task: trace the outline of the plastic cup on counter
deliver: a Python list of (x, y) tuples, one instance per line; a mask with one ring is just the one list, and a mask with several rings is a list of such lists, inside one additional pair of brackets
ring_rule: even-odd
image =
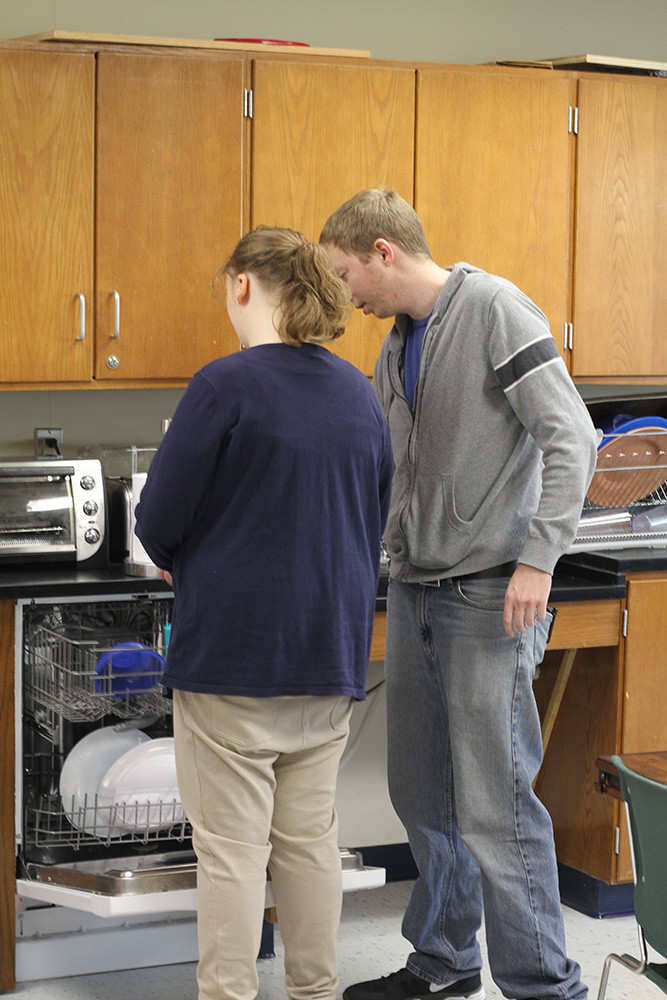
[(633, 516), (632, 521), (632, 529), (633, 533), (650, 533), (654, 531), (667, 531), (667, 505), (663, 504), (648, 508)]
[(576, 537), (622, 532), (629, 533), (632, 529), (632, 516), (626, 507), (610, 508), (586, 512), (581, 515)]

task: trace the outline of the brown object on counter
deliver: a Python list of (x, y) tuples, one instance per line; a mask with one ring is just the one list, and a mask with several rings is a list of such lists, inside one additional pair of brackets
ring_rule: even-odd
[[(624, 763), (629, 769), (646, 778), (667, 785), (667, 751), (627, 754), (621, 755)], [(617, 799), (621, 800), (620, 784), (617, 770), (610, 757), (606, 755), (596, 758), (596, 767), (598, 771), (598, 779), (595, 783), (596, 790), (602, 794), (607, 794)]]
[(661, 487), (667, 479), (667, 456), (665, 431), (661, 428), (643, 428), (618, 435), (599, 448), (596, 468), (587, 495), (589, 501), (603, 507), (616, 507), (639, 501)]

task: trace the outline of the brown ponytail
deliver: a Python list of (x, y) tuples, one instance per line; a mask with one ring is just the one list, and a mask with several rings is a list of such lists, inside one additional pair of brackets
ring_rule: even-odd
[(260, 283), (279, 291), (280, 317), (278, 331), (281, 340), (294, 347), (304, 342), (325, 343), (342, 335), (350, 310), (350, 296), (347, 287), (337, 274), (324, 247), (307, 241), (300, 233), (284, 228), (261, 226), (245, 235), (239, 242), (228, 260), (216, 274), (213, 284), (216, 292), (221, 281), (227, 276), (235, 277), (242, 272), (252, 273)]

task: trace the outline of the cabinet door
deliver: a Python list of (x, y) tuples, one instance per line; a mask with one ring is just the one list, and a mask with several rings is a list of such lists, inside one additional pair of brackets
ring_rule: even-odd
[(237, 56), (101, 53), (98, 59), (97, 136), (96, 321), (96, 378), (101, 379), (182, 379), (190, 377), (203, 363), (238, 348), (238, 341), (228, 321), (224, 306), (213, 298), (211, 283), (213, 276), (242, 233), (244, 58)]
[(564, 353), (564, 326), (568, 316), (570, 207), (573, 143), (567, 127), (573, 85), (569, 77), (545, 73), (470, 71), (431, 69), (418, 71), (415, 188), (415, 207), (424, 224), (427, 239), (437, 262), (443, 266), (462, 260), (511, 280), (545, 312), (560, 350)]
[[(414, 117), (414, 71), (409, 69), (256, 60), (253, 70), (253, 94), (251, 211), (252, 225), (284, 225), (301, 231), (310, 239), (317, 240), (326, 219), (336, 208), (362, 188), (384, 186), (394, 189), (412, 203), (413, 187)], [(391, 323), (353, 314), (344, 336), (330, 347), (370, 376), (383, 338)]]
[[(634, 753), (664, 750), (667, 746), (667, 618), (667, 578), (665, 573), (633, 573), (627, 577), (627, 634), (625, 646), (625, 658), (622, 723), (620, 753)], [(624, 821), (621, 825), (621, 842), (618, 860), (618, 879), (632, 879), (631, 857), (626, 825)]]
[(637, 573), (627, 577), (628, 592), (627, 603), (628, 615), (625, 654), (625, 683), (621, 748), (620, 753), (648, 752), (655, 750), (664, 750), (667, 746), (667, 604), (667, 575), (663, 573)]
[(634, 376), (667, 375), (667, 283), (664, 272), (667, 253), (667, 92), (663, 81), (640, 80), (622, 81), (588, 79), (579, 81), (579, 121), (575, 234), (573, 375)]
[(0, 187), (2, 210), (0, 214), (0, 383), (89, 382), (92, 372), (93, 179), (94, 59), (92, 55), (24, 51), (6, 51), (0, 54)]

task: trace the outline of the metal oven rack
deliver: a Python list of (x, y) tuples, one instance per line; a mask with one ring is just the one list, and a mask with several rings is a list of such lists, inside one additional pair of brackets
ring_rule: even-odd
[(667, 547), (667, 430), (657, 427), (644, 427), (632, 432), (607, 435), (599, 446), (596, 468), (588, 490), (576, 536), (568, 552), (590, 551), (630, 547)]

